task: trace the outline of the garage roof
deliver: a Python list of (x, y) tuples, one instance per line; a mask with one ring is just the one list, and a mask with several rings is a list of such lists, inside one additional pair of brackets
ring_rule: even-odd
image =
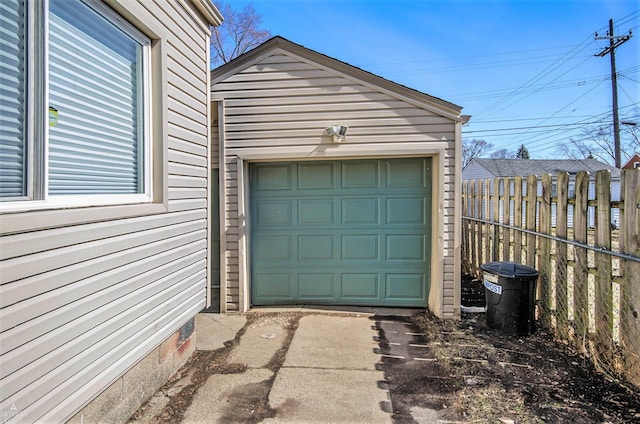
[(268, 40), (259, 46), (221, 66), (211, 71), (211, 82), (212, 86), (247, 67), (251, 66), (262, 59), (275, 53), (282, 53), (296, 56), (297, 58), (306, 62), (312, 62), (317, 65), (342, 76), (386, 93), (457, 121), (467, 122), (470, 117), (460, 114), (462, 107), (452, 103), (386, 79), (364, 70), (292, 42), (280, 36), (276, 36)]

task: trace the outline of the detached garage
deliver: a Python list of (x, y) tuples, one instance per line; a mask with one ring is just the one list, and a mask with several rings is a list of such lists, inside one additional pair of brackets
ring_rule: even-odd
[[(460, 128), (466, 119), (457, 106), (392, 82), (277, 37), (212, 72), (212, 97), (214, 104), (211, 166), (220, 181), (219, 207), (220, 213), (220, 307), (223, 312), (244, 311), (252, 306), (298, 304), (427, 307), (441, 317), (453, 318), (459, 315), (460, 269), (460, 204)], [(211, 232), (218, 230), (214, 221)]]

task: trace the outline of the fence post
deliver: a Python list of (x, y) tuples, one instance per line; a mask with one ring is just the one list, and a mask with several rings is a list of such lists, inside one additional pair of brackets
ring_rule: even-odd
[[(575, 246), (575, 253), (574, 277), (573, 281), (574, 303), (574, 317), (577, 336), (582, 340), (584, 346), (589, 328), (588, 314), (589, 310), (588, 295), (588, 272), (587, 251), (585, 248)], [(574, 228), (574, 240), (587, 245), (587, 215), (588, 203), (589, 173), (582, 171), (576, 175), (575, 185)]]
[[(597, 275), (595, 287), (595, 314), (596, 336), (598, 354), (611, 358), (613, 337), (613, 316), (612, 283), (612, 264), (611, 255), (595, 252), (595, 264), (597, 268)], [(611, 251), (611, 172), (606, 170), (596, 172), (596, 224), (595, 245)]]
[[(623, 278), (621, 316), (622, 323), (621, 336), (622, 345), (624, 349), (625, 367), (629, 380), (637, 385), (640, 385), (640, 285), (637, 278), (640, 274), (640, 263), (626, 260), (623, 263)], [(640, 169), (628, 169), (622, 171), (621, 199), (624, 211), (621, 221), (621, 234), (620, 247), (623, 252), (640, 258)]]
[[(565, 339), (568, 335), (568, 313), (569, 309), (568, 300), (568, 252), (567, 243), (556, 241), (556, 274), (555, 278), (556, 298), (556, 320), (559, 333)], [(568, 229), (567, 221), (568, 217), (568, 188), (569, 176), (567, 172), (557, 174), (557, 192), (556, 215), (556, 237), (563, 239), (567, 239)]]
[[(507, 177), (503, 179), (503, 222), (507, 225), (511, 225), (510, 214), (510, 210), (511, 188), (510, 178)], [(511, 241), (511, 230), (505, 227), (503, 230), (503, 261), (510, 261), (511, 259), (510, 251)]]
[[(549, 315), (551, 307), (551, 294), (550, 283), (551, 271), (551, 242), (548, 238), (542, 237), (539, 240), (540, 250), (538, 264), (540, 274), (539, 279), (538, 294), (538, 299), (540, 299), (540, 314), (545, 326), (549, 326)], [(551, 206), (552, 182), (551, 175), (545, 173), (542, 177), (542, 195), (539, 210), (540, 215), (539, 230), (542, 234), (551, 235), (551, 215), (552, 211)]]
[[(536, 231), (537, 181), (536, 175), (530, 175), (527, 179), (527, 199), (526, 203), (527, 207), (526, 212), (526, 229), (532, 231)], [(535, 268), (536, 266), (535, 262), (536, 252), (536, 235), (527, 232), (526, 239), (526, 265)]]
[[(522, 177), (516, 176), (514, 179), (514, 222), (513, 227), (522, 228)], [(522, 263), (522, 235), (521, 231), (515, 230), (514, 233), (514, 262), (518, 263)]]

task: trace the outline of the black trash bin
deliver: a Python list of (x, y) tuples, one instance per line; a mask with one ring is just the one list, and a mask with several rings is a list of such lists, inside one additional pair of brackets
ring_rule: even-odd
[(506, 335), (512, 336), (519, 335), (531, 335), (535, 330), (535, 310), (536, 288), (538, 273), (535, 269), (524, 265), (512, 262), (489, 262), (480, 266), (483, 272), (483, 283), (485, 288), (487, 325), (492, 328), (501, 331)]

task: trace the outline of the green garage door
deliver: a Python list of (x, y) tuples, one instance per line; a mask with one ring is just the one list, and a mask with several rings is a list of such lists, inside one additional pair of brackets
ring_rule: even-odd
[(295, 304), (324, 304), (402, 306), (426, 306), (430, 282), (431, 196), (431, 160), (427, 158), (412, 159), (361, 160), (308, 162), (287, 162), (250, 165), (251, 243), (251, 289), (253, 305)]

